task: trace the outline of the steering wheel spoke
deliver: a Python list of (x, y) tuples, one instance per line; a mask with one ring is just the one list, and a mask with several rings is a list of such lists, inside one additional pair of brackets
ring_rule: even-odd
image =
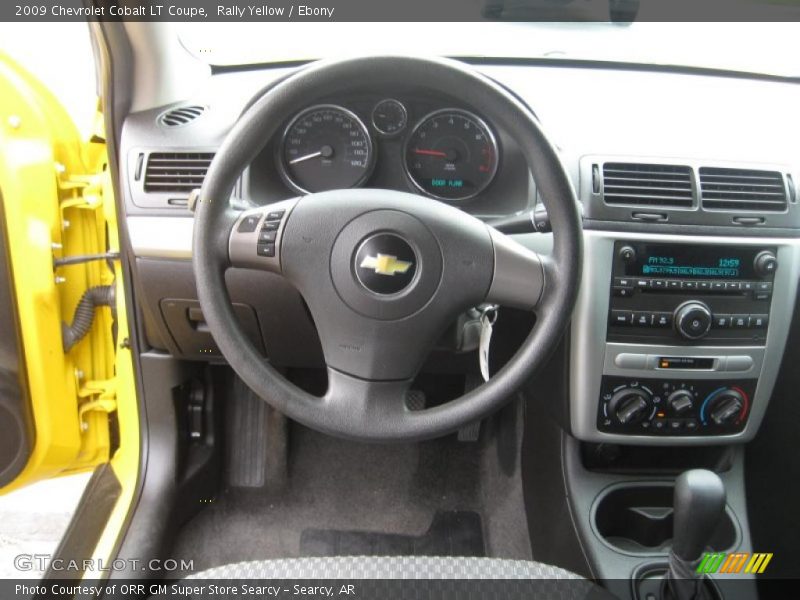
[(288, 218), (298, 199), (291, 199), (251, 209), (241, 212), (231, 228), (228, 243), (228, 255), (231, 266), (253, 268), (281, 273), (281, 248), (283, 235)]
[(494, 250), (494, 274), (491, 286), (486, 297), (486, 302), (530, 310), (536, 308), (542, 297), (545, 285), (545, 263), (539, 255), (506, 235), (490, 227), (490, 232)]
[(395, 419), (407, 412), (406, 399), (412, 380), (372, 380), (359, 378), (335, 369), (328, 368), (328, 390), (323, 400), (333, 415), (343, 415), (347, 422), (345, 426), (351, 429), (361, 437), (380, 439), (378, 433), (382, 428), (382, 424), (389, 420)]

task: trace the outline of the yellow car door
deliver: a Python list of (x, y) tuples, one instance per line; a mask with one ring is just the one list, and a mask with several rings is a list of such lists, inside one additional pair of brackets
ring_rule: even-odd
[(0, 53), (0, 494), (43, 479), (104, 466), (120, 484), (115, 508), (108, 511), (118, 513), (118, 531), (134, 492), (139, 455), (138, 417), (123, 289), (115, 208), (100, 115), (96, 133), (88, 140), (81, 139), (72, 120), (53, 95), (4, 54)]

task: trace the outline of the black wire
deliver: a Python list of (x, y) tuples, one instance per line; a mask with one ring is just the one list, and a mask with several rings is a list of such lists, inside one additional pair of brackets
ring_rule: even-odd
[(65, 266), (100, 260), (113, 260), (119, 258), (120, 254), (117, 252), (106, 252), (108, 253), (85, 255), (79, 255), (54, 259), (54, 266)]

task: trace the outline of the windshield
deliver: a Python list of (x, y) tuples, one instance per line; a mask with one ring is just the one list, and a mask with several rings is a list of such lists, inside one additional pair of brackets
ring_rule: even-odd
[(599, 23), (532, 23), (510, 22), (422, 23), (301, 23), (297, 22), (251, 23), (193, 23), (176, 23), (181, 41), (190, 52), (210, 64), (231, 65), (268, 63), (359, 55), (394, 54), (417, 54), (462, 57), (565, 59), (698, 67), (793, 77), (800, 77), (800, 52), (796, 46), (800, 35), (800, 23), (670, 23), (636, 22), (629, 24)]

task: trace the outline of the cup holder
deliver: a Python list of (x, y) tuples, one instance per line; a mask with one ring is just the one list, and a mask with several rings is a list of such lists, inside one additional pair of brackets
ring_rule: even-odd
[[(596, 534), (614, 549), (629, 554), (645, 555), (666, 554), (670, 548), (673, 530), (673, 484), (666, 483), (622, 484), (611, 487), (602, 492), (594, 503), (592, 519)], [(711, 540), (711, 549), (715, 551), (724, 551), (735, 546), (739, 538), (739, 531), (732, 514), (726, 505), (726, 511)]]

